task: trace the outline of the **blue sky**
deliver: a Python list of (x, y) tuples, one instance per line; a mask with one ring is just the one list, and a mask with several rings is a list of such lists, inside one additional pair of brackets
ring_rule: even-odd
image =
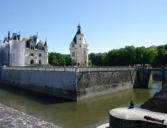
[(0, 0), (0, 38), (2, 41), (5, 35), (6, 37), (8, 29), (12, 32), (17, 32), (21, 31), (22, 36), (29, 36), (38, 33), (39, 38), (44, 41), (47, 36), (49, 48), (49, 52), (69, 53), (69, 46), (77, 30), (78, 23), (81, 23), (82, 30), (89, 45), (89, 52), (106, 52), (110, 50), (123, 47), (127, 45), (142, 46), (146, 46), (159, 45), (167, 43), (167, 0)]

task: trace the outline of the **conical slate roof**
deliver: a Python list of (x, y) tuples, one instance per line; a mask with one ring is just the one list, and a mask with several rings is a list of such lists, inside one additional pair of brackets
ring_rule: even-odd
[(83, 35), (82, 31), (81, 33), (81, 28), (80, 24), (76, 27), (78, 27), (77, 33), (76, 33), (74, 38), (73, 41), (76, 45), (77, 42), (76, 39), (77, 35)]

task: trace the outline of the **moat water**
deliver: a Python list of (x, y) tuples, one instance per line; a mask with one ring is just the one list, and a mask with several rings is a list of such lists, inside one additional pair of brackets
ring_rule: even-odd
[(132, 98), (136, 106), (140, 106), (140, 105), (151, 97), (158, 91), (160, 90), (161, 86), (161, 82), (153, 82), (152, 84), (152, 88), (148, 89), (131, 89), (120, 92), (107, 95), (85, 100), (78, 102), (74, 102), (66, 101), (66, 102), (49, 97), (45, 96), (40, 96), (36, 94), (28, 92), (24, 90), (10, 88), (2, 86), (0, 86), (0, 102), (8, 106), (12, 107), (29, 114), (37, 117), (41, 119), (55, 123), (57, 125), (67, 128), (94, 128), (99, 125), (108, 122), (108, 114), (109, 110), (116, 107), (127, 106)]

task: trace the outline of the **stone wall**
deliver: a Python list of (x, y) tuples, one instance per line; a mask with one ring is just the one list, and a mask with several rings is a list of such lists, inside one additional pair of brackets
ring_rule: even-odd
[(43, 93), (53, 95), (60, 97), (66, 98), (72, 100), (76, 100), (75, 85), (75, 72), (71, 71), (49, 71), (45, 70), (29, 69), (28, 68), (23, 70), (24, 69), (16, 69), (18, 68), (13, 69), (7, 68), (3, 68), (1, 72), (1, 76), (0, 81), (1, 83), (19, 87)]
[(109, 120), (110, 126), (110, 128), (167, 128), (167, 124), (166, 120), (167, 118), (167, 114), (160, 113), (151, 111), (144, 109), (132, 107), (131, 108), (125, 107), (119, 107), (121, 108), (116, 108), (109, 111), (110, 121)]
[(154, 81), (162, 81), (162, 70), (160, 69), (158, 70), (153, 70), (151, 71), (153, 78)]
[(153, 123), (148, 121), (134, 120), (126, 120), (114, 117), (115, 116), (110, 116), (110, 128), (167, 128), (167, 125)]
[(148, 88), (151, 74), (151, 70), (149, 69), (146, 68), (148, 67), (138, 67), (136, 73), (135, 81), (134, 88)]
[(12, 66), (25, 66), (25, 62), (24, 64), (25, 58), (25, 45), (24, 41), (12, 40), (11, 40), (9, 44), (10, 48), (9, 53), (9, 65)]
[(59, 97), (63, 97), (72, 100), (79, 100), (96, 96), (103, 95), (108, 93), (115, 92), (131, 88), (133, 88), (136, 73), (135, 68), (126, 68), (122, 67), (118, 68), (117, 67), (113, 68), (71, 68), (65, 67), (57, 68), (49, 67), (51, 68), (33, 67), (3, 67), (0, 73), (0, 83), (16, 86), (27, 89), (47, 94), (54, 95)]
[(167, 67), (163, 67), (162, 70), (162, 87), (159, 93), (158, 91), (153, 97), (148, 100), (143, 104), (142, 103), (141, 108), (143, 108), (154, 111), (158, 112), (167, 113), (167, 108), (166, 110), (167, 106)]
[(115, 92), (127, 89), (133, 88), (136, 72), (135, 70), (124, 70), (118, 69), (120, 70), (112, 69), (114, 70), (103, 71), (105, 70), (93, 71), (85, 71), (77, 72), (76, 76), (77, 76), (76, 82), (77, 84), (77, 99), (83, 99), (92, 97), (102, 95), (113, 92)]
[(0, 43), (0, 66), (5, 65), (9, 65), (9, 52), (10, 48), (9, 43)]
[(26, 66), (28, 66), (32, 65), (31, 62), (32, 59), (34, 62), (34, 64), (45, 65), (49, 64), (48, 63), (48, 52), (44, 50), (40, 50), (36, 49), (37, 50), (32, 50), (28, 48), (26, 48), (25, 51), (25, 56), (24, 54), (25, 58), (25, 61), (24, 62)]

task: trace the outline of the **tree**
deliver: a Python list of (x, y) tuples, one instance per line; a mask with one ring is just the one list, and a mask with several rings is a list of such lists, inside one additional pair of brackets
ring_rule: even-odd
[(71, 65), (71, 62), (70, 55), (63, 54), (57, 53), (55, 53), (51, 52), (50, 54), (49, 52), (49, 64), (57, 66), (67, 66)]

